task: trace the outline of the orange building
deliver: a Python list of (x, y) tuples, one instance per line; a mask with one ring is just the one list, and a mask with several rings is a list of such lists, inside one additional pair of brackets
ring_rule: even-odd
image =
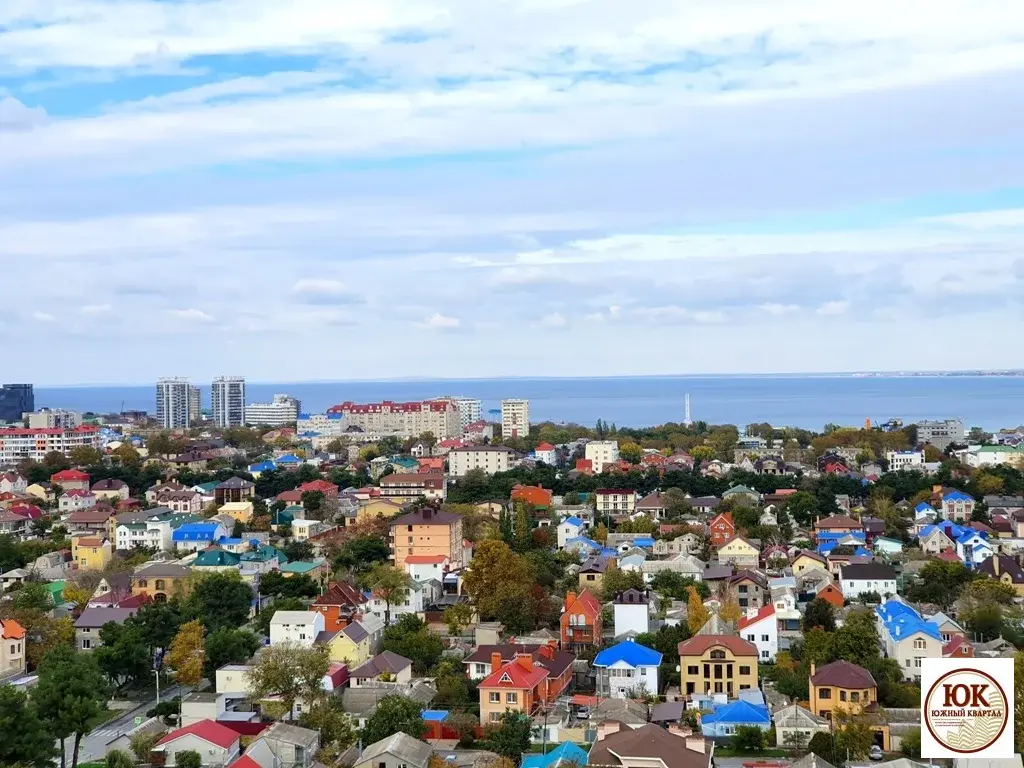
[(360, 591), (350, 584), (343, 582), (337, 582), (331, 584), (325, 593), (318, 598), (311, 606), (311, 610), (318, 612), (324, 617), (325, 624), (324, 629), (328, 632), (337, 632), (346, 627), (351, 622), (360, 618), (363, 605), (366, 603), (366, 599)]
[(392, 554), (392, 563), (401, 568), (409, 555), (445, 555), (452, 564), (462, 564), (463, 542), (463, 518), (458, 514), (442, 510), (429, 506), (425, 506), (391, 521), (389, 541)]
[(532, 505), (538, 509), (550, 509), (552, 504), (552, 492), (539, 486), (532, 486), (516, 485), (513, 489), (511, 495), (512, 502), (521, 501)]
[(560, 623), (561, 644), (563, 649), (576, 650), (586, 646), (599, 646), (602, 641), (602, 623), (600, 602), (588, 591), (584, 589), (579, 595), (571, 591), (567, 593)]
[(716, 549), (722, 546), (731, 539), (735, 537), (735, 526), (731, 512), (727, 512), (720, 514), (713, 518), (709, 526), (711, 546)]
[(507, 709), (531, 715), (537, 707), (553, 701), (567, 690), (571, 679), (573, 658), (571, 654), (557, 651), (549, 645), (542, 645), (534, 652), (518, 652), (513, 660), (505, 662), (500, 651), (491, 652), (491, 674), (479, 683), (480, 722), (483, 726), (498, 722)]
[(845, 599), (839, 588), (834, 584), (827, 584), (818, 591), (816, 597), (827, 601), (837, 608), (842, 608), (845, 603)]

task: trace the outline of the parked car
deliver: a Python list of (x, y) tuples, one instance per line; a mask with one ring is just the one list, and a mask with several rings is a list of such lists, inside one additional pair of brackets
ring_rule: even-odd
[(576, 709), (576, 718), (580, 720), (588, 720), (591, 714), (591, 710), (589, 706), (581, 706)]
[(884, 755), (882, 749), (877, 745), (872, 745), (869, 751), (869, 757), (871, 761), (881, 761), (884, 759)]

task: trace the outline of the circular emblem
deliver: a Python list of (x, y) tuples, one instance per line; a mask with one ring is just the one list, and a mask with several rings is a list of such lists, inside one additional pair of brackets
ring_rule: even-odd
[(924, 699), (924, 722), (933, 738), (946, 749), (959, 753), (976, 753), (989, 747), (1000, 738), (1008, 722), (1007, 696), (997, 681), (986, 673), (972, 669), (958, 669), (943, 674), (929, 689)]

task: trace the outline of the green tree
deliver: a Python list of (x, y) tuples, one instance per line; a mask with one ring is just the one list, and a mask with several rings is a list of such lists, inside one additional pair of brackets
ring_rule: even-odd
[(620, 458), (633, 464), (639, 464), (643, 456), (643, 449), (637, 443), (630, 441), (625, 441), (619, 447), (619, 452)]
[(797, 525), (806, 528), (811, 524), (818, 507), (817, 500), (814, 495), (806, 491), (800, 491), (788, 497), (785, 504), (785, 510)]
[(836, 743), (831, 733), (820, 731), (814, 734), (808, 743), (807, 750), (809, 753), (813, 753), (834, 764), (840, 763), (836, 751)]
[(802, 654), (802, 658), (805, 665), (815, 664), (819, 666), (828, 663), (834, 659), (833, 652), (833, 635), (818, 627), (816, 627), (805, 633)]
[(102, 645), (93, 652), (97, 663), (112, 685), (119, 687), (128, 682), (138, 684), (148, 680), (151, 675), (151, 658), (150, 651), (139, 627), (130, 623), (120, 624), (109, 622), (100, 628), (99, 634)]
[(120, 749), (114, 749), (107, 753), (104, 760), (104, 768), (135, 768), (135, 760), (132, 754)]
[(381, 563), (374, 566), (364, 578), (364, 584), (374, 595), (385, 602), (385, 625), (390, 625), (391, 609), (392, 605), (403, 601), (407, 598), (412, 585), (412, 579), (408, 573), (388, 564)]
[(420, 704), (403, 696), (397, 695), (388, 695), (380, 700), (376, 709), (368, 719), (361, 735), (364, 745), (369, 745), (398, 732), (402, 732), (419, 740), (426, 732), (426, 727), (422, 717)]
[(317, 731), (320, 735), (321, 748), (336, 761), (345, 750), (355, 742), (355, 735), (350, 719), (344, 711), (339, 697), (328, 696), (317, 702), (301, 714), (298, 725)]
[(326, 649), (318, 645), (308, 648), (286, 643), (265, 648), (254, 665), (250, 667), (248, 674), (250, 697), (253, 701), (260, 701), (275, 696), (280, 697), (282, 703), (281, 716), (289, 715), (294, 709), (295, 703), (300, 700), (311, 705), (320, 701), (326, 694), (322, 685), (323, 677), (329, 672), (330, 662)]
[(652, 580), (650, 585), (651, 589), (668, 598), (679, 600), (687, 599), (689, 595), (689, 587), (695, 587), (702, 599), (710, 598), (710, 589), (704, 581), (697, 582), (691, 577), (687, 577), (677, 572), (665, 570), (657, 573)]
[(903, 735), (900, 744), (900, 752), (907, 757), (917, 761), (921, 756), (921, 729), (919, 727), (911, 729)]
[(62, 768), (66, 765), (66, 739), (73, 738), (71, 768), (76, 768), (82, 737), (92, 729), (92, 723), (104, 712), (107, 692), (106, 682), (94, 659), (88, 654), (76, 654), (72, 648), (63, 646), (48, 651), (38, 669), (38, 682), (31, 695), (32, 702), (52, 737), (58, 741)]
[(140, 463), (141, 459), (139, 452), (130, 444), (125, 442), (112, 451), (111, 455), (119, 461), (122, 466), (134, 466)]
[(199, 752), (192, 750), (175, 751), (174, 758), (176, 768), (202, 768), (202, 759)]
[(378, 536), (365, 534), (353, 537), (344, 544), (338, 557), (335, 562), (335, 570), (345, 569), (352, 573), (359, 573), (369, 570), (374, 564), (386, 562), (390, 554), (387, 544)]
[(419, 674), (424, 674), (436, 664), (444, 650), (444, 644), (438, 635), (430, 631), (426, 623), (415, 614), (407, 614), (400, 617), (398, 621), (385, 629), (380, 647), (381, 651), (390, 651), (406, 658), (413, 662), (414, 671)]
[(187, 596), (181, 605), (184, 618), (200, 620), (205, 628), (211, 632), (224, 627), (238, 627), (248, 620), (253, 598), (252, 588), (240, 578), (236, 571), (214, 573), (200, 577), (192, 585)]
[(630, 570), (628, 571), (615, 568), (616, 569), (609, 569), (605, 574), (602, 585), (602, 589), (605, 596), (610, 598), (619, 593), (629, 589), (645, 590), (646, 586), (644, 582), (643, 577), (639, 572)]
[(87, 466), (101, 464), (104, 455), (98, 450), (90, 446), (79, 446), (72, 449), (69, 454), (69, 458), (72, 464), (79, 466)]
[(318, 596), (320, 592), (319, 585), (309, 576), (302, 574), (295, 574), (290, 577), (286, 577), (278, 571), (272, 571), (262, 575), (259, 588), (261, 594), (267, 596), (297, 598)]
[(204, 631), (202, 623), (198, 619), (183, 624), (171, 644), (165, 658), (166, 665), (174, 670), (174, 679), (180, 685), (196, 686), (202, 681), (205, 662)]
[(833, 605), (822, 598), (816, 598), (808, 604), (803, 618), (802, 627), (805, 633), (816, 627), (820, 627), (827, 632), (833, 632), (836, 628)]
[(1015, 751), (1019, 753), (1024, 752), (1024, 651), (1017, 651), (1014, 656), (1014, 731)]
[(474, 618), (474, 611), (472, 606), (466, 603), (457, 603), (446, 608), (443, 614), (443, 619), (451, 635), (460, 635), (462, 631), (470, 625)]
[(879, 640), (874, 613), (868, 608), (858, 608), (849, 612), (842, 627), (835, 631), (832, 637), (832, 651), (833, 659), (842, 659), (866, 667), (879, 657)]
[(204, 676), (209, 680), (213, 680), (217, 669), (225, 665), (245, 662), (258, 650), (261, 644), (259, 638), (251, 632), (247, 630), (222, 627), (208, 635), (205, 640), (205, 661)]
[(498, 723), (487, 728), (484, 736), (488, 749), (510, 760), (515, 761), (519, 760), (523, 754), (529, 751), (531, 742), (532, 724), (530, 717), (522, 712), (507, 710), (502, 714)]
[(766, 734), (760, 727), (740, 725), (737, 726), (730, 745), (734, 750), (745, 752), (762, 752), (766, 746)]
[(162, 737), (163, 733), (148, 731), (137, 733), (131, 737), (129, 742), (131, 750), (135, 754), (137, 762), (142, 763), (151, 763), (151, 757), (152, 749)]
[(1, 685), (0, 690), (0, 733), (4, 734), (0, 741), (0, 766), (23, 766), (27, 768), (50, 768), (53, 759), (56, 755), (54, 741), (40, 718), (34, 705), (25, 693), (9, 685)]
[(167, 649), (183, 623), (178, 603), (173, 601), (168, 603), (149, 603), (141, 607), (135, 615), (126, 619), (125, 625), (138, 627), (151, 652), (158, 648)]
[(311, 518), (315, 519), (319, 519), (319, 514), (324, 507), (325, 495), (322, 491), (307, 491), (302, 493), (301, 498), (302, 505)]
[(464, 579), (464, 588), (477, 608), (480, 617), (485, 620), (499, 619), (503, 615), (510, 618), (516, 616), (516, 605), (521, 611), (531, 599), (531, 594), (534, 583), (533, 575), (525, 559), (513, 552), (505, 542), (494, 540), (485, 540), (479, 544), (474, 554), (473, 565)]
[(290, 561), (307, 561), (313, 559), (314, 553), (312, 544), (308, 541), (292, 541), (280, 548)]

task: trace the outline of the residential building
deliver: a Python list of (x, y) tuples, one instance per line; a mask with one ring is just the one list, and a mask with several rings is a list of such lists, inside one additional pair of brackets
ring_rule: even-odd
[(120, 479), (110, 478), (98, 481), (91, 486), (91, 493), (98, 499), (105, 499), (115, 501), (125, 500), (129, 498), (129, 485)]
[(855, 533), (864, 533), (864, 528), (863, 523), (846, 515), (833, 515), (816, 521), (814, 525), (814, 530), (815, 536), (820, 538), (823, 534), (830, 535), (837, 535)]
[(290, 643), (306, 647), (311, 647), (319, 634), (324, 631), (325, 624), (323, 615), (318, 611), (277, 611), (272, 617), (270, 627), (270, 642), (271, 646), (286, 643)]
[(709, 535), (711, 546), (716, 549), (735, 537), (735, 525), (730, 511), (716, 515), (709, 524)]
[(444, 555), (451, 563), (463, 564), (463, 520), (461, 515), (427, 506), (425, 506), (393, 520), (390, 524), (389, 544), (392, 552), (392, 562), (400, 567), (411, 555)]
[(300, 401), (286, 394), (275, 394), (271, 403), (251, 403), (244, 408), (244, 420), (247, 425), (278, 427), (291, 424), (297, 421), (301, 408)]
[(750, 609), (745, 616), (740, 619), (737, 626), (740, 636), (757, 647), (760, 662), (774, 663), (779, 647), (778, 619), (775, 606), (770, 604), (758, 609)]
[(878, 563), (852, 563), (841, 566), (839, 579), (844, 596), (851, 601), (857, 600), (863, 594), (874, 593), (883, 598), (897, 593), (897, 584), (895, 571), (891, 566)]
[(128, 618), (137, 612), (139, 608), (99, 607), (90, 607), (84, 610), (75, 622), (76, 647), (81, 651), (88, 651), (93, 650), (102, 645), (100, 630), (105, 624), (112, 622), (121, 625)]
[(916, 610), (896, 597), (878, 606), (875, 611), (882, 628), (881, 634), (886, 656), (896, 660), (903, 672), (905, 680), (910, 681), (919, 680), (921, 676), (921, 661), (925, 658), (942, 658), (944, 642), (938, 625), (931, 621), (925, 621)]
[(380, 482), (380, 488), (381, 498), (402, 504), (425, 498), (429, 500), (442, 502), (446, 499), (447, 481), (443, 473), (397, 473), (381, 477)]
[(738, 568), (757, 568), (760, 562), (760, 549), (747, 538), (736, 536), (723, 544), (717, 551), (718, 562), (723, 565), (732, 565)]
[(74, 536), (71, 540), (73, 561), (80, 570), (104, 570), (111, 560), (113, 553), (113, 546), (110, 541), (99, 537), (89, 536)]
[(0, 428), (0, 463), (14, 463), (23, 459), (30, 459), (41, 461), (48, 453), (55, 452), (68, 455), (76, 448), (88, 447), (100, 450), (100, 438), (98, 426), (84, 425), (73, 428), (56, 428), (36, 429), (17, 427)]
[(877, 703), (878, 699), (876, 682), (869, 671), (851, 662), (840, 660), (818, 668), (812, 662), (809, 679), (810, 711), (820, 717), (831, 721), (836, 710), (841, 709), (850, 715), (855, 715)]
[(239, 501), (235, 502), (228, 502), (222, 505), (218, 509), (218, 514), (229, 516), (235, 521), (245, 524), (250, 522), (254, 513), (254, 503), (251, 501)]
[(569, 766), (583, 766), (587, 764), (587, 752), (582, 748), (573, 742), (565, 741), (543, 754), (524, 754), (521, 763), (521, 768), (569, 768)]
[(940, 421), (921, 421), (917, 423), (917, 443), (934, 445), (939, 451), (945, 451), (951, 443), (963, 444), (967, 441), (963, 422), (959, 419), (948, 419)]
[(532, 507), (535, 514), (544, 515), (552, 509), (553, 492), (540, 486), (524, 485), (518, 484), (512, 488), (510, 498), (514, 508), (515, 502), (522, 502), (528, 504)]
[(975, 499), (968, 494), (958, 490), (953, 489), (945, 492), (942, 497), (941, 508), (942, 517), (946, 520), (965, 524), (970, 522), (976, 503)]
[(758, 687), (758, 668), (759, 652), (754, 644), (732, 635), (698, 635), (679, 644), (681, 679), (681, 692), (686, 695), (724, 693), (734, 698), (740, 691)]
[(61, 514), (70, 514), (79, 511), (92, 509), (96, 504), (96, 497), (89, 491), (70, 490), (62, 494), (58, 501), (58, 508)]
[(24, 674), (26, 670), (26, 631), (15, 619), (0, 619), (0, 679)]
[(599, 590), (603, 588), (604, 574), (608, 571), (616, 568), (616, 560), (612, 557), (607, 557), (603, 555), (596, 555), (585, 560), (580, 567), (578, 574), (578, 581), (581, 589), (592, 589)]
[(234, 376), (221, 376), (213, 379), (211, 390), (211, 399), (214, 424), (219, 428), (226, 428), (242, 426), (245, 422), (246, 386), (244, 377)]
[(497, 445), (467, 446), (451, 449), (447, 455), (450, 475), (454, 477), (463, 477), (472, 469), (481, 469), (487, 474), (509, 471), (512, 467), (516, 454), (512, 449)]
[(33, 429), (51, 429), (55, 428), (66, 429), (73, 429), (82, 425), (82, 417), (80, 413), (68, 410), (46, 408), (27, 414), (28, 420), (28, 428)]
[(506, 710), (531, 714), (542, 705), (551, 704), (567, 690), (572, 674), (572, 655), (558, 651), (550, 645), (540, 645), (535, 652), (519, 652), (512, 661), (505, 662), (500, 651), (491, 650), (491, 673), (479, 683), (480, 721), (483, 726), (498, 722)]
[(542, 442), (535, 447), (534, 456), (538, 462), (544, 463), (550, 466), (557, 466), (558, 460), (558, 455), (556, 447), (550, 443)]
[(170, 732), (153, 747), (153, 751), (163, 756), (161, 764), (167, 768), (173, 768), (176, 764), (176, 756), (182, 752), (193, 751), (200, 755), (203, 768), (218, 766), (228, 766), (240, 755), (240, 736), (238, 732), (213, 720), (206, 719)]
[(331, 661), (345, 663), (350, 669), (360, 665), (367, 661), (374, 653), (384, 628), (383, 622), (375, 617), (367, 616), (360, 620), (352, 622), (334, 634), (326, 633), (323, 642), (327, 646)]
[(650, 626), (649, 593), (632, 588), (616, 594), (613, 600), (614, 634), (616, 638), (624, 636), (628, 634), (632, 636), (649, 632)]
[(192, 490), (163, 490), (156, 494), (153, 502), (178, 514), (198, 514), (202, 512), (204, 507), (202, 495)]
[[(103, 537), (109, 533), (110, 519), (113, 512), (109, 507), (89, 507), (83, 509), (71, 511), (66, 521), (66, 526), (71, 534), (92, 534)], [(68, 492), (76, 497), (83, 492)]]
[(711, 713), (702, 714), (700, 720), (703, 736), (711, 738), (728, 738), (736, 734), (740, 727), (757, 728), (768, 733), (772, 726), (772, 720), (768, 707), (743, 699), (724, 703), (715, 702)]
[(161, 428), (167, 430), (188, 428), (192, 420), (199, 417), (198, 409), (194, 414), (190, 385), (188, 379), (166, 377), (158, 379), (156, 386), (156, 421)]
[(578, 594), (570, 590), (566, 595), (560, 622), (560, 634), (562, 647), (571, 650), (578, 650), (588, 646), (601, 646), (603, 627), (600, 602), (585, 588)]
[(658, 696), (660, 691), (659, 687), (658, 672), (662, 659), (661, 653), (633, 641), (628, 640), (603, 650), (597, 654), (592, 664), (596, 673), (596, 695), (600, 698), (612, 698), (623, 699), (647, 696)]
[(202, 418), (202, 396), (200, 387), (190, 385), (188, 390), (189, 404), (189, 416), (191, 421), (194, 422)]
[(760, 502), (761, 498), (760, 493), (744, 485), (739, 485), (731, 487), (722, 494), (723, 500), (736, 497), (740, 499), (749, 506), (756, 507)]
[(482, 407), (481, 401), (478, 399), (463, 397), (450, 398), (455, 404), (459, 414), (460, 425), (463, 430), (481, 419)]
[(174, 596), (183, 596), (187, 591), (189, 569), (174, 563), (152, 563), (142, 567), (133, 574), (131, 581), (133, 595), (146, 595), (158, 603), (166, 602)]
[(961, 561), (969, 568), (975, 568), (985, 560), (992, 557), (994, 553), (993, 547), (984, 534), (974, 530), (968, 530), (956, 539), (956, 552)]
[(350, 671), (350, 679), (352, 687), (361, 687), (373, 682), (386, 682), (409, 683), (412, 678), (412, 661), (389, 650), (377, 655)]
[(0, 422), (21, 422), (24, 414), (33, 412), (35, 408), (33, 384), (6, 384), (0, 387)]
[[(329, 408), (325, 415), (329, 424), (330, 434), (342, 434), (352, 427), (357, 427), (363, 432), (407, 438), (414, 438), (428, 431), (440, 440), (461, 436), (462, 430), (459, 409), (452, 399), (436, 399), (419, 402), (400, 403), (389, 401), (367, 404), (358, 404), (347, 401)], [(298, 432), (308, 431), (300, 415)], [(311, 424), (312, 431), (324, 431)]]
[[(776, 710), (772, 713), (772, 717), (776, 732), (776, 746), (788, 748), (794, 743), (808, 744), (815, 734), (821, 732), (828, 733), (830, 729), (829, 721), (796, 704), (792, 704)], [(833, 768), (832, 766), (821, 761), (816, 761), (802, 768)], [(804, 761), (800, 760), (792, 764), (791, 768)]]
[(203, 549), (231, 533), (220, 523), (210, 520), (209, 521), (184, 523), (172, 531), (172, 544), (180, 550), (193, 551)]
[(889, 451), (886, 455), (886, 459), (890, 471), (917, 470), (919, 471), (923, 469), (925, 463), (924, 452), (916, 450), (902, 450), (900, 451)]
[(214, 489), (214, 501), (219, 506), (231, 502), (249, 501), (253, 499), (255, 491), (255, 485), (250, 481), (234, 476), (216, 485)]
[(398, 732), (367, 746), (355, 760), (352, 768), (427, 768), (433, 753), (431, 746), (402, 732)]
[(591, 464), (594, 474), (599, 474), (604, 471), (605, 465), (614, 464), (619, 461), (619, 449), (618, 442), (614, 440), (595, 440), (587, 443), (585, 447), (585, 458), (593, 463)]
[(628, 489), (602, 488), (594, 491), (595, 507), (595, 517), (612, 517), (619, 518), (631, 516), (635, 512), (637, 500), (637, 495), (634, 490)]
[(559, 550), (564, 549), (568, 540), (581, 536), (586, 527), (586, 522), (575, 516), (569, 516), (562, 520), (557, 527), (557, 546)]
[(502, 399), (501, 404), (501, 431), (502, 437), (528, 437), (530, 428), (529, 411), (529, 401), (524, 399)]
[(86, 473), (80, 470), (72, 469), (58, 471), (50, 477), (50, 483), (58, 485), (65, 491), (90, 491), (90, 476)]
[(590, 749), (586, 764), (592, 768), (638, 768), (645, 766), (656, 768), (711, 768), (713, 748), (702, 736), (681, 736), (653, 723), (644, 724), (634, 729), (617, 722), (607, 722), (598, 732), (598, 740)]
[(982, 561), (977, 569), (978, 573), (992, 577), (1013, 588), (1018, 596), (1024, 597), (1024, 570), (1014, 557), (1006, 555), (995, 555)]

